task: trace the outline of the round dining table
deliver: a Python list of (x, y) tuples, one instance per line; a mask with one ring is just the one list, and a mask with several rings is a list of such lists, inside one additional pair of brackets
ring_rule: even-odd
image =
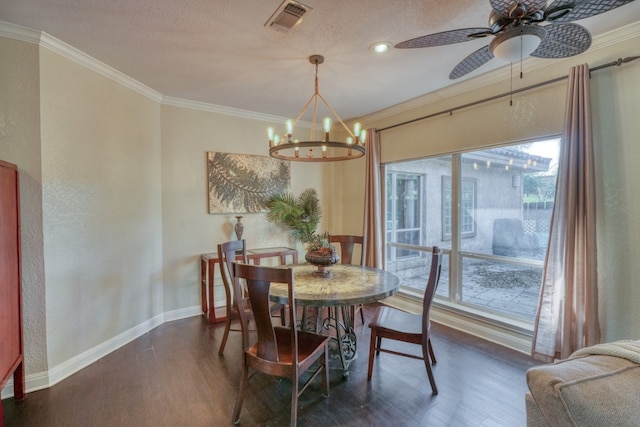
[[(336, 342), (343, 369), (346, 374), (349, 364), (357, 357), (357, 337), (354, 330), (353, 306), (379, 301), (396, 293), (399, 285), (399, 278), (392, 273), (381, 269), (363, 266), (346, 264), (337, 264), (326, 268), (330, 273), (328, 277), (319, 277), (316, 273), (316, 267), (309, 264), (288, 265), (294, 270), (294, 296), (296, 306), (303, 307), (301, 325), (308, 329), (307, 313), (309, 307), (316, 307), (318, 313), (323, 313), (323, 308), (328, 308), (328, 313), (321, 321), (321, 327), (328, 330), (333, 329), (336, 335), (331, 339)], [(270, 291), (270, 298), (273, 302), (288, 304), (288, 292), (286, 284), (272, 283)]]

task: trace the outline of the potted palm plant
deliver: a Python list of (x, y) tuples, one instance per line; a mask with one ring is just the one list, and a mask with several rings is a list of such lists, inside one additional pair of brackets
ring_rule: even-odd
[(328, 242), (329, 235), (327, 231), (318, 235), (317, 229), (321, 216), (321, 209), (316, 190), (310, 188), (305, 190), (297, 197), (289, 192), (273, 195), (266, 203), (268, 211), (266, 216), (268, 221), (285, 226), (294, 240), (302, 243), (306, 251), (305, 258), (308, 262), (318, 267), (316, 274), (326, 277), (331, 274), (325, 270), (326, 266), (337, 263), (339, 259), (335, 247)]

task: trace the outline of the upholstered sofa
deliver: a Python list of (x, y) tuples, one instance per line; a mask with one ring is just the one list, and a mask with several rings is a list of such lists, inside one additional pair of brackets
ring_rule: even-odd
[(537, 366), (529, 369), (526, 375), (529, 391), (526, 396), (527, 427), (570, 426), (640, 426), (640, 341), (619, 341), (614, 343), (603, 344), (579, 350), (569, 358), (552, 364)]

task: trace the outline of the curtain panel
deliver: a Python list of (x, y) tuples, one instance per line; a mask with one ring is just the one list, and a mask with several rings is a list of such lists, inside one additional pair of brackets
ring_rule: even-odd
[(364, 226), (363, 234), (364, 238), (364, 243), (363, 248), (364, 254), (363, 258), (366, 266), (381, 268), (383, 267), (383, 229), (382, 225), (383, 205), (382, 201), (383, 191), (381, 166), (380, 159), (380, 139), (377, 129), (368, 129), (367, 133), (370, 137), (366, 153), (365, 193)]
[(547, 362), (568, 357), (577, 349), (599, 343), (600, 337), (598, 310), (595, 180), (589, 82), (589, 68), (586, 63), (572, 68), (569, 75), (564, 128), (558, 170), (557, 186), (548, 247), (532, 345), (532, 357)]

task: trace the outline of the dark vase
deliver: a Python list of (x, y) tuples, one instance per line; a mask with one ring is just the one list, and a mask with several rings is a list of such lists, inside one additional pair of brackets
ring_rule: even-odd
[(236, 216), (237, 221), (234, 227), (234, 230), (237, 237), (237, 240), (241, 240), (242, 238), (243, 233), (244, 229), (244, 224), (241, 222), (242, 216)]

